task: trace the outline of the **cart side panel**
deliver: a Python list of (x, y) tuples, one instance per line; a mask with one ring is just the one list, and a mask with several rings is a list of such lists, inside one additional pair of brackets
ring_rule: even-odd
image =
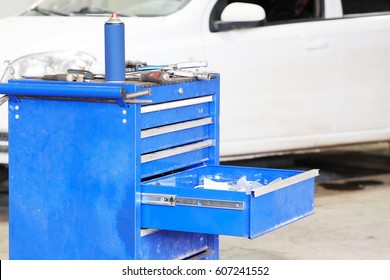
[[(134, 173), (135, 145), (135, 135), (129, 127), (135, 123), (128, 121), (124, 123), (123, 109), (116, 104), (102, 103), (21, 99), (21, 104), (10, 102), (9, 112), (10, 154), (9, 172), (10, 176), (10, 259), (130, 259), (134, 257), (135, 229), (137, 218), (134, 204), (135, 198), (136, 178)], [(135, 107), (128, 109), (127, 118), (131, 118), (132, 114)]]

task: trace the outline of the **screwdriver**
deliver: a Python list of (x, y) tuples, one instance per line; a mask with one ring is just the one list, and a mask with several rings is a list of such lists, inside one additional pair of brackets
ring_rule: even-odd
[(74, 75), (70, 74), (55, 74), (51, 75), (46, 75), (42, 76), (42, 80), (60, 81), (71, 81), (75, 80), (74, 77)]
[(169, 74), (164, 71), (144, 71), (146, 72), (141, 72), (140, 75), (139, 80), (142, 82), (151, 82), (161, 84), (170, 81), (170, 77)]

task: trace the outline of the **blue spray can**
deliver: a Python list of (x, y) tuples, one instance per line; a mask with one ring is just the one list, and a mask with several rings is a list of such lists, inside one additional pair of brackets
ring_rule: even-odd
[(118, 17), (116, 13), (112, 13), (111, 17), (105, 24), (104, 30), (105, 32), (105, 80), (111, 82), (120, 82), (125, 80), (125, 52), (124, 29), (124, 24)]

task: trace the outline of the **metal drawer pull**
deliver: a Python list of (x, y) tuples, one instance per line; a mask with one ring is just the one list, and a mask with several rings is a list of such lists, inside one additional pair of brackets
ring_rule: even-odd
[(200, 97), (196, 98), (181, 100), (177, 101), (167, 102), (159, 104), (144, 106), (141, 109), (141, 113), (149, 113), (158, 111), (171, 109), (188, 106), (200, 104), (204, 103), (208, 103), (213, 101), (213, 96), (203, 96), (205, 97)]
[(159, 194), (149, 194), (145, 193), (142, 194), (141, 203), (144, 204), (160, 205), (165, 206), (175, 206), (179, 205), (184, 206), (192, 206), (199, 207), (216, 208), (234, 210), (245, 210), (245, 203), (238, 201), (217, 200), (198, 198), (193, 198), (179, 197), (175, 195)]
[(212, 123), (212, 118), (205, 118), (203, 119), (189, 121), (176, 124), (169, 125), (148, 129), (142, 130), (141, 133), (141, 139), (145, 138), (164, 134), (183, 130), (197, 127), (210, 124)]
[(253, 196), (256, 197), (281, 189), (308, 179), (313, 178), (319, 175), (319, 170), (317, 169), (314, 169), (307, 171), (287, 178), (266, 186), (257, 189), (253, 191)]
[(163, 150), (156, 152), (141, 155), (141, 163), (144, 163), (164, 158), (168, 157), (198, 150), (209, 147), (214, 145), (214, 140), (207, 140), (203, 141), (191, 144), (180, 146), (174, 148)]

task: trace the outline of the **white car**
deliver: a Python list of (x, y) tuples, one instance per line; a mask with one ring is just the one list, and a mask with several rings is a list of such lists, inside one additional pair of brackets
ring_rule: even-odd
[[(300, 150), (313, 149), (337, 145), (390, 140), (390, 1), (386, 0), (261, 0), (257, 1), (205, 0), (112, 0), (108, 1), (90, 0), (42, 0), (21, 15), (0, 20), (1, 47), (0, 61), (8, 61), (12, 64), (4, 64), (0, 77), (4, 83), (9, 77), (8, 66), (12, 65), (16, 71), (14, 76), (36, 76), (53, 73), (64, 73), (68, 68), (83, 67), (96, 73), (104, 73), (104, 24), (112, 11), (116, 11), (125, 25), (126, 49), (126, 59), (145, 61), (150, 64), (160, 64), (207, 60), (209, 69), (221, 73), (221, 159), (247, 158), (263, 155), (289, 153)], [(0, 139), (0, 162), (7, 164), (7, 108), (3, 104), (1, 108)]]

